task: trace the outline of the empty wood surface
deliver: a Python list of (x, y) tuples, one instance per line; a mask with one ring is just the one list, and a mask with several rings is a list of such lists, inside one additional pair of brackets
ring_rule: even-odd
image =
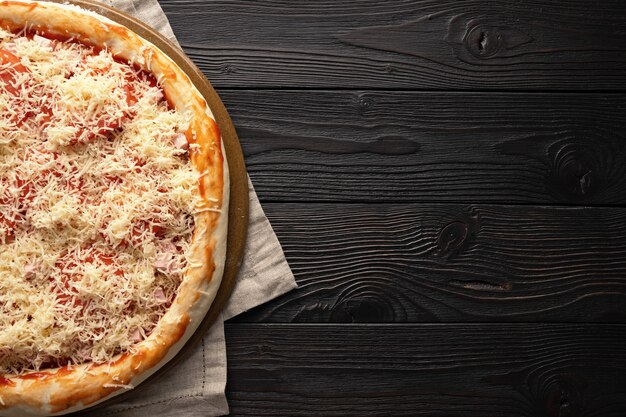
[(626, 5), (618, 0), (601, 2), (546, 0), (517, 2), (509, 1), (454, 0), (394, 1), (363, 0), (249, 1), (162, 0), (162, 4), (185, 51), (207, 75), (216, 87), (300, 87), (460, 89), (624, 89), (626, 85), (626, 29), (624, 23)]
[(626, 95), (519, 93), (476, 93), (368, 91), (292, 91), (225, 90), (221, 95), (234, 121), (245, 153), (247, 168), (262, 201), (426, 201), (617, 205), (626, 203)]
[(298, 281), (299, 289), (227, 322), (228, 396), (232, 415), (268, 416), (623, 417), (626, 411), (626, 4), (620, 1), (399, 0), (395, 1), (160, 0), (180, 43), (217, 89), (237, 126), (250, 176)]
[(229, 399), (233, 412), (238, 415), (261, 416), (291, 415), (296, 416), (380, 416), (549, 417), (573, 416), (580, 417), (622, 417), (626, 411), (626, 328), (622, 325), (560, 325), (548, 324), (464, 325), (398, 325), (394, 326), (356, 325), (309, 325), (231, 324), (226, 327)]

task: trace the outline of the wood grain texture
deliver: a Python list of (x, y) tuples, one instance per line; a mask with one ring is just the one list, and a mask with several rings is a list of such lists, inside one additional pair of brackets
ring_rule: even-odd
[(223, 91), (221, 95), (237, 127), (246, 159), (247, 168), (262, 201), (421, 201), (482, 202), (540, 204), (626, 205), (626, 136), (623, 127), (626, 122), (626, 95), (495, 93), (312, 91), (232, 91)]
[(467, 325), (324, 326), (227, 324), (226, 334), (229, 369), (227, 392), (233, 416), (390, 416), (529, 417), (622, 417), (626, 412), (626, 328), (620, 325), (551, 325), (547, 324)]
[(237, 318), (238, 322), (343, 322), (543, 322), (626, 322), (626, 208), (563, 208), (520, 206), (418, 204), (404, 205), (316, 204), (274, 204), (263, 205), (298, 281), (299, 288), (276, 300)]
[(313, 0), (293, 2), (288, 0), (246, 1), (161, 0), (162, 5), (185, 51), (200, 67), (216, 87), (298, 87), (470, 89), (626, 89), (626, 7), (622, 1), (603, 2), (542, 0), (520, 2), (467, 0), (380, 1), (368, 0)]

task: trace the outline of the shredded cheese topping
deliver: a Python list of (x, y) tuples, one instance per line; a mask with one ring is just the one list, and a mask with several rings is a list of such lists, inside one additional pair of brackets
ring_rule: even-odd
[(61, 41), (28, 32), (14, 34), (0, 29), (0, 373), (18, 374), (38, 369), (90, 362), (104, 363), (120, 352), (132, 351), (134, 345), (147, 337), (172, 302), (189, 263), (185, 257), (193, 229), (193, 216), (199, 206), (197, 187), (199, 176), (190, 165), (185, 137), (191, 115), (170, 109), (156, 80), (144, 72), (114, 58), (110, 53), (71, 40)]

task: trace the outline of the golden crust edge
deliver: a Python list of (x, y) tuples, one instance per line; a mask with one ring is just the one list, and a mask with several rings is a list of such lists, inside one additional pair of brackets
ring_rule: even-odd
[[(200, 146), (198, 154), (192, 156), (192, 163), (201, 172), (211, 164), (211, 173), (202, 177), (209, 199), (219, 201), (213, 204), (219, 207), (220, 212), (206, 211), (196, 215), (190, 257), (202, 263), (202, 267), (190, 269), (185, 276), (173, 305), (159, 322), (151, 336), (136, 346), (136, 353), (121, 355), (114, 363), (95, 365), (91, 363), (73, 366), (71, 370), (64, 368), (41, 371), (50, 374), (42, 378), (28, 379), (4, 375), (16, 384), (0, 384), (0, 416), (59, 415), (82, 410), (122, 393), (124, 389), (114, 385), (137, 385), (174, 357), (196, 330), (212, 303), (220, 284), (225, 262), (229, 188), (228, 167), (221, 138), (210, 109), (200, 93), (190, 80), (174, 62), (155, 46), (126, 28), (99, 15), (75, 7), (43, 2), (19, 1), (1, 1), (0, 6), (0, 19), (10, 19), (17, 23), (26, 21), (49, 26), (49, 30), (59, 27), (91, 40), (95, 44), (106, 44), (116, 55), (134, 62), (158, 76), (166, 74), (165, 92), (176, 108), (191, 109), (196, 114), (201, 113), (203, 117), (194, 117), (195, 142)], [(208, 235), (210, 235), (210, 245), (205, 245)], [(78, 12), (83, 19), (76, 19)]]

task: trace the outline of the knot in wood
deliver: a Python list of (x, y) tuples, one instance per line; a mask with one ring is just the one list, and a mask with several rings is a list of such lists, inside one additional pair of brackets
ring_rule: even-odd
[(357, 103), (359, 110), (367, 110), (371, 108), (372, 107), (374, 103), (372, 98), (370, 97), (364, 96), (360, 96), (358, 99)]
[(235, 71), (234, 67), (230, 64), (223, 64), (221, 67), (221, 72), (224, 74), (231, 74), (235, 72)]
[[(369, 296), (366, 294), (357, 294), (351, 295), (349, 299), (343, 300), (332, 309), (330, 317), (330, 322), (341, 323), (368, 323), (391, 322), (396, 318), (392, 306), (394, 300), (384, 300), (384, 290), (378, 289), (382, 295), (381, 297)], [(359, 292), (368, 291), (360, 288)]]
[(566, 145), (555, 155), (554, 168), (556, 171), (556, 176), (562, 187), (570, 194), (581, 197), (586, 196), (590, 194), (595, 183), (594, 178), (594, 169), (590, 159), (590, 155), (586, 155), (577, 147), (572, 147)]
[(467, 238), (469, 234), (469, 227), (466, 223), (459, 221), (450, 223), (443, 227), (439, 234), (437, 244), (442, 254), (449, 254), (460, 248)]
[(575, 383), (564, 380), (561, 377), (555, 380), (550, 381), (544, 389), (544, 407), (546, 415), (552, 417), (576, 417), (580, 415), (580, 394), (577, 389)]
[(504, 42), (502, 33), (496, 28), (488, 26), (478, 25), (469, 29), (465, 37), (465, 46), (471, 54), (478, 58), (488, 58), (497, 54), (503, 46)]

